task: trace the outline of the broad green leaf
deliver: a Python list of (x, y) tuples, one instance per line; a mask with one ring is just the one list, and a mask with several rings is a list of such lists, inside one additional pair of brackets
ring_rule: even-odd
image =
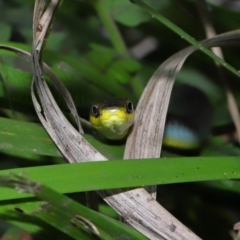
[[(15, 175), (2, 175), (0, 178), (0, 185), (3, 187), (13, 188), (36, 195), (37, 198), (46, 201), (46, 203), (38, 205), (36, 209), (27, 214), (31, 216), (36, 216), (63, 232), (77, 239), (94, 239), (91, 237), (96, 237), (102, 239), (114, 239), (123, 235), (130, 239), (147, 239), (135, 230), (117, 221), (93, 211), (71, 199), (40, 183), (32, 181), (32, 180)], [(20, 208), (18, 209), (25, 213), (24, 209)]]
[(91, 135), (85, 134), (84, 133), (84, 138), (92, 145), (101, 153), (110, 160), (123, 159), (123, 155), (125, 147), (125, 143), (117, 143), (109, 141), (104, 142), (97, 139)]
[(150, 15), (145, 12), (140, 8), (137, 6), (130, 4), (132, 3), (126, 0), (115, 0), (113, 1), (109, 1), (110, 8), (111, 10), (111, 14), (115, 19), (117, 21), (122, 24), (130, 27), (134, 27), (140, 24), (141, 23), (148, 21), (151, 17)]
[(6, 224), (17, 227), (17, 228), (24, 229), (28, 232), (35, 237), (43, 239), (49, 239), (49, 236), (54, 236), (58, 239), (62, 239), (71, 240), (72, 238), (60, 231), (46, 223), (40, 219), (30, 214), (35, 210), (39, 208), (39, 205), (43, 202), (37, 201), (35, 197), (30, 200), (29, 198), (27, 201), (25, 199), (14, 201), (6, 201), (0, 202), (0, 218), (5, 220), (5, 222), (0, 221), (1, 225)]
[[(18, 121), (5, 118), (0, 118), (0, 151), (8, 153), (14, 153), (19, 152), (29, 154), (27, 153), (32, 153), (40, 155), (50, 156), (57, 157), (61, 157), (61, 154), (43, 127), (39, 124), (32, 123), (30, 122)], [(99, 151), (104, 155), (110, 159), (121, 159), (123, 156), (124, 148), (124, 144), (118, 144), (103, 142), (97, 139), (90, 135), (85, 134), (84, 137)]]
[[(126, 187), (137, 187), (142, 186), (163, 184), (202, 181), (240, 178), (239, 165), (239, 157), (180, 157), (172, 158), (150, 159), (140, 159), (124, 161), (125, 160), (115, 161), (88, 162), (73, 164), (65, 164), (24, 168), (5, 170), (0, 171), (0, 174), (12, 173), (20, 175), (25, 175), (34, 180), (45, 184), (59, 192), (64, 193), (97, 190)], [(21, 195), (12, 190), (6, 189), (1, 190), (0, 200), (8, 200), (18, 198), (28, 197), (31, 195)]]
[(5, 118), (0, 118), (0, 150), (6, 152), (14, 152), (31, 153), (50, 156), (61, 156), (61, 154), (52, 141), (42, 126), (38, 124), (27, 122), (13, 120)]
[(17, 102), (21, 104), (28, 105), (32, 105), (31, 101), (30, 90), (32, 75), (32, 74), (25, 72), (22, 71), (16, 68), (10, 67), (5, 65), (1, 65), (0, 68), (0, 73), (1, 73), (0, 77), (2, 78), (0, 82), (0, 98), (4, 98), (10, 102)]

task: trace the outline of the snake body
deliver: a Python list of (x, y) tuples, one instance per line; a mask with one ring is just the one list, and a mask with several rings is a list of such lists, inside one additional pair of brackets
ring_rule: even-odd
[[(211, 109), (210, 104), (206, 96), (201, 92), (198, 89), (183, 85), (185, 86), (179, 88), (174, 92), (170, 102), (169, 114), (167, 118), (163, 140), (163, 144), (164, 146), (176, 149), (182, 149), (186, 150), (199, 148), (204, 139), (208, 136), (210, 129)], [(90, 121), (93, 127), (106, 138), (112, 140), (119, 140), (126, 137), (130, 128), (134, 121), (134, 109), (133, 104), (128, 98), (115, 98), (113, 99), (109, 99), (93, 103), (90, 113)], [(172, 112), (178, 114), (171, 114), (171, 108), (174, 108)]]

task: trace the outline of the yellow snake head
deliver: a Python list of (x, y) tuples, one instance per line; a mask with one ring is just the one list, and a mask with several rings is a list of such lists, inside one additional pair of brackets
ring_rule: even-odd
[(96, 102), (92, 105), (90, 113), (90, 121), (94, 128), (96, 129), (103, 135), (107, 138), (113, 140), (118, 140), (124, 138), (127, 134), (129, 130), (129, 127), (133, 124), (134, 120), (134, 114), (135, 116), (133, 104), (129, 99), (123, 98), (112, 98), (114, 99), (103, 100), (105, 101)]

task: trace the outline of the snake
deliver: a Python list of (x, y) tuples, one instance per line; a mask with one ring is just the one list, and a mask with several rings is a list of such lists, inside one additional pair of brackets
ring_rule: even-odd
[[(127, 98), (122, 97), (118, 97), (95, 102), (92, 104), (90, 112), (90, 121), (93, 127), (102, 135), (106, 138), (112, 140), (120, 140), (126, 138), (134, 122), (135, 113), (134, 106), (131, 100)], [(204, 136), (200, 136), (202, 131), (202, 127), (200, 127), (202, 124), (207, 125), (209, 120), (205, 121), (198, 116), (197, 119), (193, 119), (192, 112), (194, 111), (185, 104), (186, 113), (182, 110), (183, 115), (187, 117), (182, 121), (176, 118), (167, 117), (163, 139), (163, 146), (164, 146), (176, 149), (185, 149), (185, 150), (198, 148), (200, 146), (203, 139), (206, 135), (204, 132)], [(188, 90), (184, 95), (187, 99), (191, 98), (195, 98), (189, 95), (197, 96), (198, 100), (200, 99), (201, 105), (208, 106), (208, 104), (204, 96), (194, 89), (190, 87), (190, 95)], [(204, 109), (200, 108), (196, 110), (199, 114), (208, 112)], [(200, 118), (201, 125), (196, 121)], [(191, 119), (191, 122), (186, 121), (186, 119)], [(174, 102), (179, 102), (179, 97), (178, 99)], [(209, 129), (206, 131), (209, 132)]]

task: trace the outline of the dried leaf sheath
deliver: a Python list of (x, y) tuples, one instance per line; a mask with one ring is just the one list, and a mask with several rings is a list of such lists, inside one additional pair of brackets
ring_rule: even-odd
[[(117, 194), (124, 190), (118, 189), (120, 190), (99, 191), (99, 193), (102, 197), (106, 197), (106, 201), (120, 214), (127, 218), (133, 225), (139, 225), (139, 230), (140, 228), (142, 233), (144, 227), (138, 223), (144, 220), (140, 220), (146, 216), (140, 214), (141, 212), (146, 211), (146, 207), (149, 202), (149, 195), (143, 190), (137, 192), (137, 198), (141, 198), (142, 194), (146, 194), (146, 201), (140, 202), (133, 199), (132, 195), (132, 191), (130, 191), (125, 194)], [(41, 112), (41, 108), (39, 104), (36, 100), (33, 94), (34, 103), (37, 111), (42, 122), (46, 125), (49, 130), (49, 134), (55, 138), (54, 131), (51, 132), (51, 125), (46, 121), (45, 117)], [(27, 60), (29, 55), (25, 52), (16, 49), (12, 49), (4, 46), (5, 49), (11, 50), (17, 52)], [(44, 92), (40, 94), (44, 96), (44, 105), (48, 106), (47, 102), (48, 102)], [(159, 222), (157, 218), (156, 221), (150, 225), (153, 227), (158, 227)], [(40, 84), (44, 84), (45, 88), (47, 88), (46, 83), (43, 83), (40, 73)], [(161, 239), (157, 233), (155, 233), (157, 239)], [(88, 158), (85, 155), (83, 161), (84, 161)], [(61, 125), (57, 131), (62, 130)], [(54, 119), (58, 117), (54, 115), (53, 118)], [(48, 72), (45, 67), (45, 64), (43, 68)], [(81, 160), (80, 156), (77, 161)], [(76, 144), (75, 140), (73, 144)], [(69, 155), (69, 152), (65, 153)], [(143, 209), (141, 205), (145, 207)], [(101, 159), (96, 157), (95, 157), (97, 159)], [(131, 200), (129, 203), (129, 198)], [(45, 91), (44, 88), (42, 91)], [(133, 193), (136, 193), (135, 190)], [(40, 69), (39, 67), (36, 69)], [(46, 91), (48, 93), (49, 90)], [(53, 115), (53, 111), (51, 114)], [(116, 194), (116, 196), (112, 195)], [(141, 217), (137, 216), (140, 215)], [(93, 159), (88, 159), (91, 160)]]
[[(163, 133), (167, 110), (172, 88), (175, 78), (185, 61), (187, 57), (197, 50), (195, 46), (191, 46), (180, 51), (169, 58), (158, 68), (149, 81), (143, 92), (136, 109), (135, 122), (131, 133), (127, 140), (124, 158), (137, 158), (158, 157), (160, 156)], [(239, 44), (240, 30), (235, 31), (219, 35), (214, 38), (203, 41), (201, 45), (208, 47), (216, 46), (237, 45)]]
[[(231, 32), (224, 34), (218, 36), (213, 39), (207, 40), (205, 44), (209, 47), (214, 46), (222, 46), (232, 44), (238, 44), (240, 37), (240, 32), (239, 30), (237, 31)], [(121, 207), (120, 201), (116, 200), (114, 195), (110, 198), (109, 196), (106, 200), (119, 212), (123, 211), (122, 212), (122, 214), (126, 213), (127, 209), (124, 209), (123, 206)], [(18, 54), (22, 57), (28, 60), (29, 60), (29, 53), (27, 53), (19, 49), (13, 48), (8, 46), (0, 45), (0, 48), (12, 51)], [(141, 212), (139, 212), (140, 217), (141, 216), (138, 223), (139, 226), (139, 222), (143, 219), (142, 224), (144, 226), (146, 221), (151, 221), (148, 219), (156, 219), (159, 217), (152, 210), (153, 214), (149, 212), (150, 216), (149, 217), (146, 213), (143, 217)], [(151, 226), (147, 229), (140, 225), (139, 227), (141, 232), (145, 233), (151, 238), (156, 235), (154, 234), (153, 236), (153, 232), (157, 231), (157, 230), (153, 231), (151, 230)], [(132, 219), (137, 219), (138, 215), (138, 211), (134, 212), (130, 211), (132, 212), (129, 212), (129, 217), (128, 222), (132, 221)], [(165, 230), (170, 232), (170, 228), (163, 229), (159, 218), (158, 224), (158, 231), (159, 229)], [(45, 72), (52, 71), (49, 69), (47, 70), (43, 64), (43, 68)], [(178, 231), (182, 230), (181, 228), (179, 229), (173, 233), (174, 235), (179, 233)], [(112, 194), (117, 194), (117, 192), (115, 191), (111, 191)], [(123, 202), (127, 202), (123, 198)], [(175, 237), (171, 239), (179, 239)], [(107, 194), (105, 191), (105, 196), (107, 196)], [(133, 216), (131, 219), (131, 214), (133, 214)], [(129, 205), (127, 204), (126, 203), (125, 207)], [(78, 160), (82, 160), (79, 157)], [(163, 233), (161, 233), (161, 236), (163, 236)], [(182, 239), (187, 239), (185, 238), (179, 238)], [(152, 207), (149, 204), (150, 208)], [(37, 106), (36, 104), (36, 108), (38, 108)], [(152, 225), (152, 227), (156, 227), (154, 226)], [(185, 51), (187, 50), (182, 50)], [(187, 236), (189, 235), (184, 235)]]
[[(106, 159), (102, 156), (86, 142), (76, 130), (69, 124), (67, 120), (61, 112), (53, 98), (43, 77), (37, 53), (34, 47), (32, 52), (33, 56), (34, 82), (32, 85), (32, 98), (39, 117), (43, 124), (54, 141), (67, 159), (71, 162), (75, 162), (79, 161), (79, 158), (83, 160), (101, 160)], [(152, 238), (161, 239), (162, 231), (157, 229), (160, 221), (156, 218), (150, 223), (151, 227), (154, 231), (150, 233), (151, 230), (146, 227), (149, 223), (149, 220), (144, 223), (146, 209), (145, 206), (151, 206), (151, 201), (152, 199), (148, 193), (143, 189), (133, 190), (134, 196), (131, 190), (125, 194), (120, 192), (124, 190), (105, 191), (101, 191), (100, 195), (107, 198), (105, 200), (113, 206), (120, 215), (124, 215), (132, 225), (138, 228), (147, 236)], [(44, 115), (42, 115), (40, 107), (34, 94), (34, 87), (35, 85), (43, 109)], [(138, 202), (134, 201), (135, 196), (139, 198)], [(36, 44), (40, 39), (35, 39)], [(138, 204), (142, 205), (143, 209)], [(159, 205), (155, 202), (157, 206)]]
[[(195, 47), (190, 48), (180, 52), (169, 59), (159, 68), (150, 81), (140, 101), (139, 106), (144, 106), (144, 109), (137, 109), (137, 120), (133, 131), (127, 143), (129, 145), (125, 157), (131, 157), (133, 153), (130, 148), (140, 156), (144, 156), (143, 151), (143, 144), (147, 147), (153, 145), (152, 149), (156, 155), (160, 155), (160, 147), (165, 119), (165, 115), (174, 79), (178, 71), (181, 67), (188, 55), (195, 51)], [(145, 190), (139, 189), (128, 191), (124, 193), (120, 190), (111, 190), (99, 192), (112, 207), (120, 214), (132, 225), (145, 235), (151, 239), (200, 239), (186, 228), (155, 201), (150, 196)], [(44, 114), (42, 116), (32, 88), (33, 100), (38, 114), (43, 124), (66, 158), (71, 162), (102, 160), (106, 159), (92, 147), (68, 122), (61, 112), (53, 98), (46, 83), (43, 78), (36, 50), (33, 48), (33, 67), (36, 71), (35, 80), (36, 87)], [(151, 124), (156, 123), (157, 129), (144, 128), (146, 112), (150, 114), (155, 113), (155, 117), (151, 120)], [(156, 98), (157, 94), (159, 98), (164, 98), (160, 105)], [(163, 91), (159, 94), (159, 87)], [(157, 132), (158, 135), (151, 134)]]

